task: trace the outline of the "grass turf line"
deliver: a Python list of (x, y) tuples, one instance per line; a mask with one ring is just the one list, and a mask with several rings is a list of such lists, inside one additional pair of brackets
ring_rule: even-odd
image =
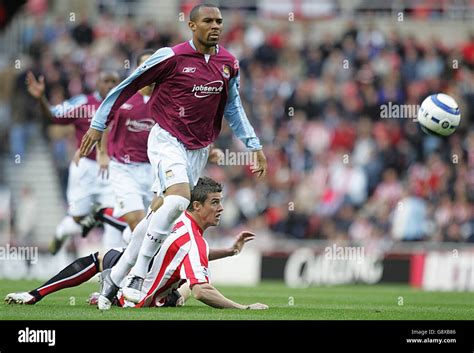
[[(460, 292), (427, 292), (414, 289), (404, 285), (354, 285), (302, 288), (296, 289), (287, 287), (281, 282), (265, 282), (256, 287), (236, 287), (216, 286), (225, 296), (240, 303), (247, 304), (258, 302), (268, 304), (271, 308), (266, 311), (219, 310), (211, 308), (191, 298), (183, 308), (163, 308), (125, 309), (114, 307), (109, 311), (101, 312), (95, 307), (87, 304), (86, 300), (91, 292), (98, 291), (98, 284), (89, 282), (77, 287), (60, 291), (47, 297), (34, 306), (0, 304), (0, 319), (5, 320), (471, 320), (474, 316), (474, 308), (472, 304), (472, 293)], [(31, 290), (41, 283), (37, 281), (22, 281), (0, 280), (0, 284), (2, 299), (10, 292)]]

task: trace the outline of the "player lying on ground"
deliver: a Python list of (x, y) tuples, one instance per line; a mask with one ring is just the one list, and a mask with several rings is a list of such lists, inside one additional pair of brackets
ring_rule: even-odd
[[(209, 250), (208, 245), (203, 236), (205, 230), (212, 226), (218, 225), (223, 211), (222, 202), (222, 185), (208, 177), (200, 178), (192, 192), (190, 203), (186, 211), (182, 213), (175, 223), (171, 233), (162, 244), (146, 274), (138, 303), (134, 303), (125, 299), (120, 292), (117, 294), (120, 304), (127, 307), (142, 307), (159, 306), (172, 290), (177, 288), (184, 281), (188, 281), (193, 295), (197, 299), (210, 306), (218, 308), (256, 309), (268, 309), (265, 304), (256, 303), (251, 305), (243, 305), (235, 302), (225, 297), (214, 287), (210, 283), (210, 278), (208, 268), (208, 261), (230, 255), (219, 251)], [(99, 309), (108, 310), (114, 298), (119, 289), (110, 279), (108, 268), (102, 272), (102, 286), (98, 304)], [(123, 288), (127, 284), (125, 280), (119, 285)]]
[[(9, 304), (17, 304), (34, 305), (47, 296), (60, 290), (77, 286), (89, 280), (104, 269), (110, 269), (114, 267), (123, 253), (124, 249), (110, 249), (103, 257), (97, 252), (81, 258), (77, 259), (63, 269), (57, 274), (40, 286), (28, 292), (22, 292), (10, 293), (5, 297), (5, 301)], [(209, 260), (214, 260), (238, 254), (242, 251), (244, 244), (254, 238), (254, 234), (249, 232), (242, 232), (238, 234), (233, 245), (228, 249), (212, 249), (213, 258)], [(93, 292), (92, 297), (97, 305), (97, 299)]]
[[(149, 288), (142, 301), (137, 306), (163, 306), (176, 305), (179, 300), (180, 295), (175, 289), (185, 280), (189, 281), (192, 293), (197, 299), (211, 306), (220, 308), (259, 309), (267, 309), (266, 305), (257, 303), (247, 306), (236, 303), (226, 298), (211, 285), (207, 273), (207, 266), (208, 260), (214, 260), (235, 255), (240, 253), (245, 243), (253, 239), (254, 234), (247, 232), (241, 232), (232, 247), (228, 249), (210, 249), (208, 254), (207, 242), (202, 238), (202, 233), (209, 227), (218, 224), (223, 210), (221, 202), (222, 198), (222, 186), (208, 177), (200, 180), (193, 192), (191, 205), (185, 213), (179, 218), (169, 239), (165, 242), (155, 258), (145, 280), (145, 288)], [(6, 296), (5, 302), (15, 304), (34, 304), (46, 296), (61, 289), (79, 285), (92, 277), (104, 267), (104, 272), (110, 271), (122, 255), (123, 251), (112, 249), (106, 253), (102, 261), (97, 253), (76, 260), (51, 279), (41, 286), (29, 292), (11, 293)], [(126, 304), (119, 293), (119, 302), (126, 306), (132, 306), (131, 302)], [(106, 277), (103, 286), (111, 286)], [(186, 287), (180, 292), (186, 294)], [(170, 275), (167, 281), (162, 280)]]

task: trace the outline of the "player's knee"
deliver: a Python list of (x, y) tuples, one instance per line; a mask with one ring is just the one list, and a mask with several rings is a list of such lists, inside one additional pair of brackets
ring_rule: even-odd
[(186, 210), (190, 202), (187, 198), (177, 195), (170, 195), (166, 197), (165, 196), (165, 201), (164, 201), (168, 206), (170, 210), (169, 216), (170, 220), (174, 220), (178, 218), (181, 214), (183, 212)]

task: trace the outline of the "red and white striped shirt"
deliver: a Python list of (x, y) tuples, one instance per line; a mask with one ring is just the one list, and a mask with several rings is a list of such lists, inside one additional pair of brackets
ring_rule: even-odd
[[(209, 249), (206, 241), (203, 237), (203, 231), (189, 213), (186, 210), (177, 220), (171, 233), (163, 243), (158, 253), (154, 258), (152, 266), (150, 270), (147, 274), (143, 283), (142, 292), (146, 293), (140, 302), (134, 306), (136, 307), (160, 306), (159, 302), (173, 289), (177, 288), (182, 280), (188, 280), (191, 286), (200, 283), (210, 283), (209, 275), (208, 262)], [(120, 298), (120, 303), (124, 304), (123, 298)]]

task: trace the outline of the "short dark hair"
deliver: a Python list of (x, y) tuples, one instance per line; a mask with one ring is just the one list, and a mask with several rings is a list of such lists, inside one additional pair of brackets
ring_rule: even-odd
[(139, 66), (140, 66), (140, 62), (143, 56), (150, 56), (154, 54), (155, 52), (155, 50), (151, 49), (145, 49), (137, 55), (136, 60), (136, 65)]
[(219, 8), (218, 6), (213, 4), (205, 3), (206, 4), (195, 5), (197, 6), (193, 7), (190, 13), (190, 21), (196, 22), (199, 12), (201, 8)]
[(193, 202), (196, 201), (202, 204), (205, 202), (209, 194), (213, 193), (222, 192), (223, 188), (222, 184), (219, 183), (212, 179), (208, 177), (203, 177), (199, 179), (197, 184), (192, 191), (190, 203), (187, 209), (189, 211), (193, 211)]

